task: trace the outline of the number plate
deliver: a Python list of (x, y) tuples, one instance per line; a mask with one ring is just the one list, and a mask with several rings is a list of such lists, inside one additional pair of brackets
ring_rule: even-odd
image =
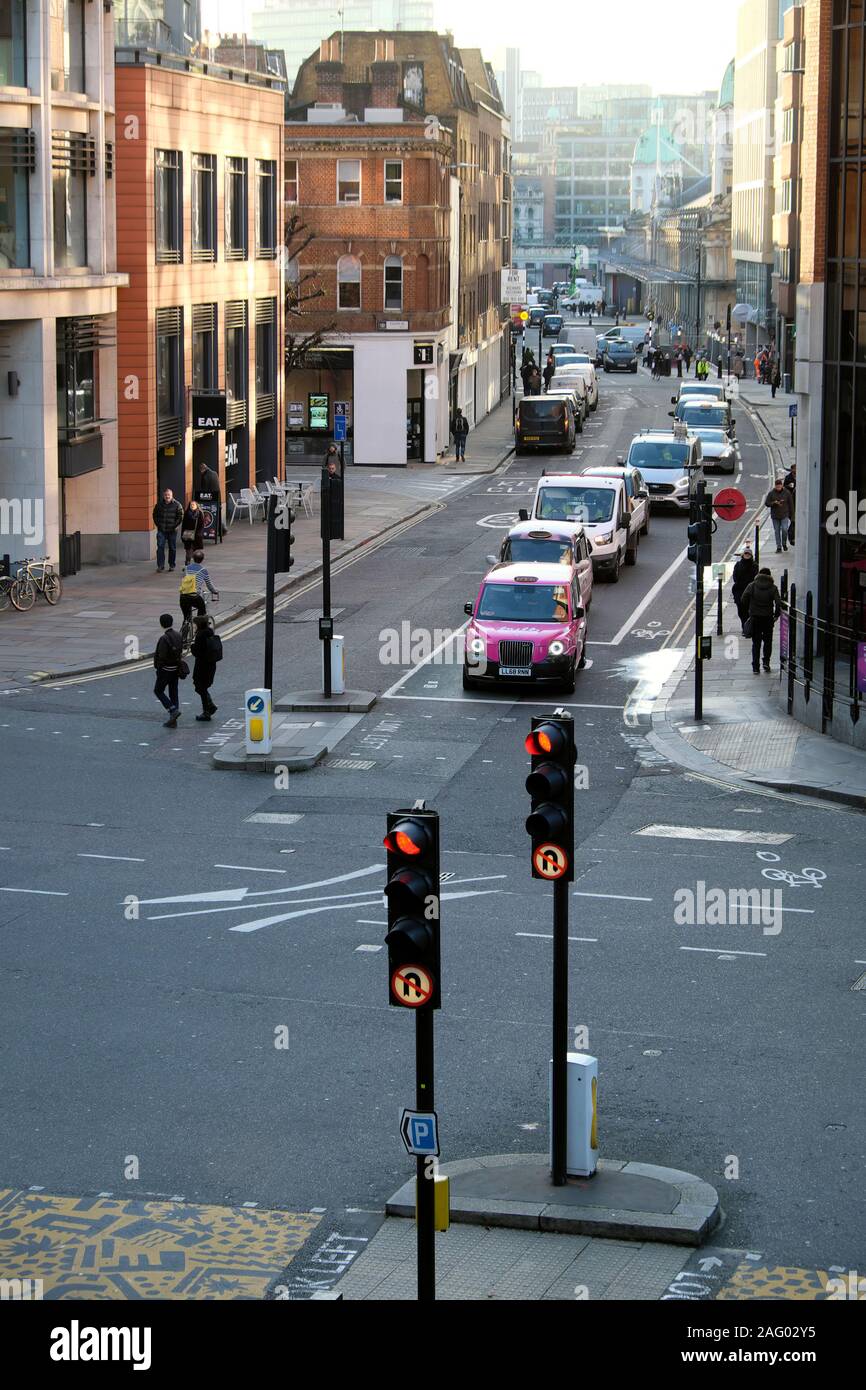
[(518, 667), (500, 666), (499, 671), (499, 675), (503, 677), (524, 678), (531, 678), (532, 671), (531, 667)]
[(523, 442), (539, 442), (541, 436), (523, 436)]

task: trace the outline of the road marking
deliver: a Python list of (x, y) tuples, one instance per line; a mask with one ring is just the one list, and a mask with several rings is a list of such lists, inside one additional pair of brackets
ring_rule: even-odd
[(447, 646), (451, 644), (466, 630), (471, 620), (467, 619), (457, 630), (451, 633), (431, 651), (428, 657), (419, 662), (396, 681), (380, 698), (392, 698), (413, 675), (427, 665)]
[(692, 946), (680, 946), (679, 949), (683, 951), (688, 951), (705, 952), (728, 956), (748, 956), (765, 957), (767, 953), (761, 952), (739, 950), (735, 951), (725, 948), (708, 948)]
[(0, 892), (30, 894), (54, 896), (69, 896), (69, 892), (59, 892), (51, 890), (33, 890), (24, 888), (0, 887)]
[[(462, 703), (469, 707), (473, 704), (481, 703), (513, 705), (518, 702), (515, 698), (498, 698), (471, 696), (456, 696), (410, 695), (398, 694), (390, 695), (386, 693), (379, 699), (400, 699), (405, 700)], [(557, 700), (556, 705), (571, 708), (622, 712), (623, 705), (589, 704)], [(527, 706), (551, 703), (541, 698), (525, 699), (519, 702)]]
[(654, 824), (633, 832), (640, 836), (706, 841), (719, 841), (749, 844), (783, 844), (794, 837), (789, 833), (751, 832), (735, 829)]
[(128, 856), (107, 855), (92, 853), (79, 852), (76, 857), (81, 857), (126, 862), (137, 862), (142, 863), (147, 861), (143, 858)]
[(635, 623), (687, 557), (687, 551), (685, 548), (664, 572), (636, 607), (613, 638), (608, 642), (588, 640), (588, 645), (619, 645)]
[[(553, 940), (553, 934), (524, 932), (516, 932), (514, 936), (528, 938)], [(577, 937), (569, 936), (568, 941), (597, 943), (598, 939), (594, 938)]]
[(285, 874), (288, 870), (277, 868), (263, 868), (255, 866), (244, 866), (225, 864), (216, 864), (212, 867), (219, 869), (232, 870), (239, 870), (247, 872), (262, 872), (280, 874)]
[(372, 919), (356, 919), (358, 924), (370, 925), (374, 925), (378, 927), (387, 927), (388, 923), (379, 921)]
[[(302, 818), (302, 814), (278, 813), (255, 813), (245, 818), (247, 823), (280, 824), (291, 825), (296, 823)], [(201, 750), (206, 752), (209, 750)]]
[(637, 896), (621, 895), (606, 893), (598, 893), (583, 891), (573, 890), (573, 896), (582, 896), (587, 897), (629, 901), (652, 902), (654, 898)]

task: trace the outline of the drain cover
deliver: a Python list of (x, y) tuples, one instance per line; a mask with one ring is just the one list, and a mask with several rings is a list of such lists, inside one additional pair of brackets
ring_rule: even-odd
[(866, 990), (866, 972), (863, 972), (853, 984), (851, 987), (854, 991)]

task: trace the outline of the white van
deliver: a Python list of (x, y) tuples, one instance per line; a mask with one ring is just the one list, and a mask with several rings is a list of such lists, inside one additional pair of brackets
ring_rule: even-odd
[(566, 342), (578, 350), (587, 354), (594, 363), (597, 350), (597, 337), (595, 329), (590, 327), (571, 326), (566, 322), (559, 336), (559, 342)]
[(591, 362), (579, 362), (573, 359), (563, 358), (561, 364), (558, 360), (552, 383), (557, 387), (572, 387), (578, 381), (582, 382), (586, 394), (589, 411), (596, 411), (598, 404), (599, 396), (596, 371)]
[[(580, 523), (591, 543), (594, 574), (607, 574), (613, 583), (618, 581), (622, 566), (626, 561), (630, 546), (628, 498), (622, 480), (614, 477), (589, 477), (568, 473), (542, 475), (537, 485), (531, 516), (536, 523), (566, 521)], [(632, 545), (636, 550), (636, 537)]]

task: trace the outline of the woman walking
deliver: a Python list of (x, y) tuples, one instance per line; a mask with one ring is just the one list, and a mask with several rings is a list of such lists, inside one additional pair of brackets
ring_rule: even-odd
[(202, 713), (195, 718), (199, 722), (209, 722), (217, 707), (211, 698), (210, 691), (214, 681), (216, 665), (222, 658), (222, 642), (214, 630), (213, 620), (208, 616), (201, 614), (194, 619), (195, 633), (190, 652), (194, 659), (193, 686), (201, 699)]
[(203, 543), (204, 515), (196, 499), (191, 499), (187, 504), (181, 524), (181, 539), (185, 548), (185, 564), (189, 564), (192, 553), (197, 550), (201, 549)]

